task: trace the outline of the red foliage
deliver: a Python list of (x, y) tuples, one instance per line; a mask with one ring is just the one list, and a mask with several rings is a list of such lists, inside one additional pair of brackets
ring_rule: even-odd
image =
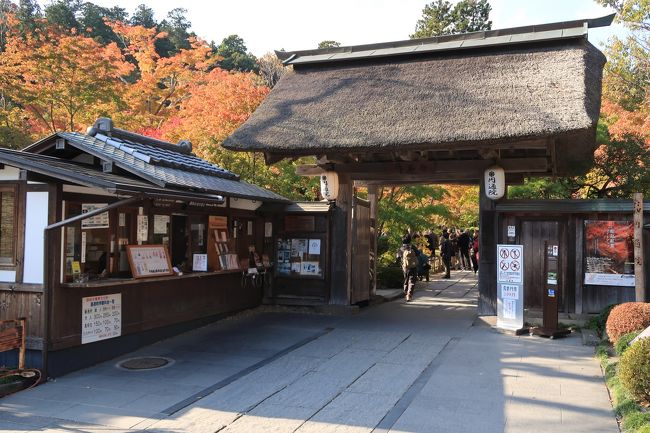
[(636, 302), (627, 302), (619, 305), (613, 308), (607, 320), (606, 326), (606, 330), (609, 338), (612, 343), (616, 343), (621, 336), (628, 333), (644, 329), (650, 325), (650, 303)]

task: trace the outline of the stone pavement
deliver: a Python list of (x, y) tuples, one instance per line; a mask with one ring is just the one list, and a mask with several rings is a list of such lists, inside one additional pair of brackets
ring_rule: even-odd
[(476, 278), (472, 273), (457, 272), (449, 279), (420, 284), (413, 302), (396, 301), (364, 309), (360, 314), (346, 318), (283, 312), (261, 312), (228, 319), (142, 349), (120, 359), (144, 355), (160, 355), (176, 360), (170, 367), (151, 371), (124, 371), (115, 366), (117, 359), (64, 377), (41, 386), (0, 400), (0, 431), (33, 432), (221, 432), (225, 433), (398, 432), (420, 433), (439, 432), (528, 432), (612, 433), (619, 432), (600, 370), (591, 348), (580, 345), (580, 337), (552, 340), (526, 336), (518, 337), (496, 333), (487, 326), (473, 326), (476, 310)]

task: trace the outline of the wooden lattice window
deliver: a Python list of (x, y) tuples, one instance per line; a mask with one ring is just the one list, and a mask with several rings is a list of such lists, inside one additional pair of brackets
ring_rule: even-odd
[(2, 185), (0, 188), (0, 266), (12, 266), (16, 264), (16, 249), (17, 227), (17, 193), (15, 186), (8, 186)]

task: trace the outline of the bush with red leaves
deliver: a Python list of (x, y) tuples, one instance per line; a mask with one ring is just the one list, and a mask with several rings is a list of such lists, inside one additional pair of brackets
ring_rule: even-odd
[(608, 337), (612, 343), (616, 343), (621, 336), (628, 333), (641, 330), (650, 325), (650, 303), (636, 302), (629, 302), (618, 305), (612, 309), (606, 323), (606, 329)]

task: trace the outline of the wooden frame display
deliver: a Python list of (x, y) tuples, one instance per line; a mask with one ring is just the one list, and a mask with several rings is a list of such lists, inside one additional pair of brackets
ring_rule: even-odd
[(128, 245), (127, 252), (132, 274), (134, 279), (174, 275), (172, 266), (168, 250), (165, 245)]

